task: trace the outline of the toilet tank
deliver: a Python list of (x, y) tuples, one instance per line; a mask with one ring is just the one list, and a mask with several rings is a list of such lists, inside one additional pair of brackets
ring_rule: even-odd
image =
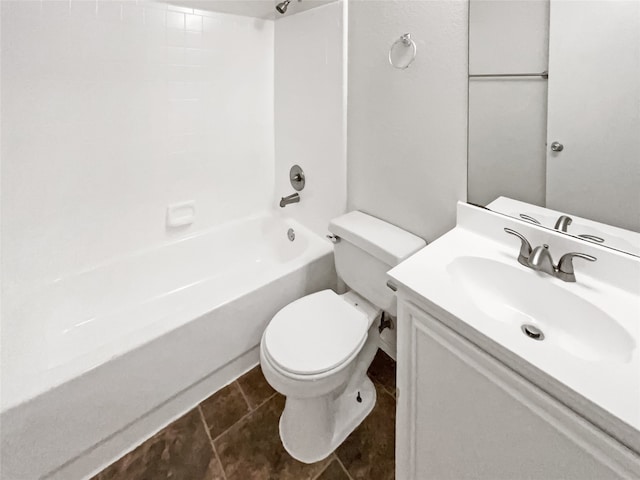
[(392, 315), (396, 316), (396, 306), (395, 295), (386, 285), (387, 280), (386, 273), (405, 259), (425, 246), (426, 242), (421, 238), (386, 222), (359, 211), (353, 211), (334, 219), (330, 222), (329, 231), (340, 239), (334, 245), (335, 264), (338, 275), (350, 288), (375, 305)]

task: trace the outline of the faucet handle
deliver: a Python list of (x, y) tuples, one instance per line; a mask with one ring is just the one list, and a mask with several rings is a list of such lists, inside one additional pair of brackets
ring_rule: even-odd
[(571, 252), (563, 255), (560, 259), (557, 266), (557, 277), (565, 281), (570, 282), (576, 282), (573, 263), (573, 258), (579, 258), (594, 262), (598, 259), (593, 256), (586, 254), (575, 252)]
[(525, 266), (529, 267), (529, 262), (528, 264), (529, 257), (532, 253), (532, 249), (531, 245), (525, 236), (514, 230), (509, 228), (504, 228), (504, 231), (509, 234), (513, 235), (517, 237), (521, 240), (521, 246), (518, 258), (518, 262)]

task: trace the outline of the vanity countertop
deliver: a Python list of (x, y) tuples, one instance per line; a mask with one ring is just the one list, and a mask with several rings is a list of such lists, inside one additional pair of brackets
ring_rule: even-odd
[[(498, 214), (460, 203), (458, 207), (458, 226), (390, 271), (388, 275), (399, 287), (399, 295), (413, 302), (547, 392), (640, 454), (640, 258), (584, 242)], [(563, 253), (577, 251), (598, 257), (597, 263), (575, 260), (577, 282), (569, 283), (520, 265), (517, 261), (521, 241), (503, 232), (505, 226), (525, 235), (533, 246), (548, 244), (555, 261)], [(542, 327), (546, 337), (543, 341), (536, 341), (521, 332), (520, 323), (532, 323)], [(523, 303), (533, 308), (520, 311), (517, 306)], [(513, 274), (515, 281), (511, 281), (502, 274)]]

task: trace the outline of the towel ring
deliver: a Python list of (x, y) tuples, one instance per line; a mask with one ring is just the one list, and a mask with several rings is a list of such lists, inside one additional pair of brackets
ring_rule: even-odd
[[(411, 37), (411, 33), (405, 33), (390, 46), (388, 58), (390, 65), (397, 69), (404, 69), (408, 68), (415, 59), (417, 54), (417, 48), (416, 44)], [(406, 64), (398, 65), (393, 61), (392, 55), (394, 48), (399, 45), (409, 48), (413, 49), (409, 60)]]

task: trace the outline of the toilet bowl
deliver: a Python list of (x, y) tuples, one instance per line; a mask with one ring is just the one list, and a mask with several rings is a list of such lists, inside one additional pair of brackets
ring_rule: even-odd
[(376, 399), (375, 387), (366, 375), (379, 345), (378, 319), (383, 310), (395, 315), (395, 296), (386, 286), (386, 272), (427, 244), (422, 239), (374, 217), (355, 211), (334, 219), (328, 227), (337, 240), (334, 250), (337, 273), (352, 290), (340, 295), (330, 290), (324, 290), (301, 298), (287, 305), (273, 317), (263, 334), (260, 347), (260, 361), (265, 378), (274, 389), (287, 398), (279, 426), (281, 439), (284, 447), (291, 456), (305, 463), (311, 463), (324, 459), (333, 452), (373, 409)]
[(376, 396), (375, 388), (366, 374), (378, 347), (379, 335), (375, 321), (381, 311), (352, 291), (340, 296), (329, 289), (296, 300), (275, 315), (262, 337), (260, 360), (265, 377), (271, 386), (286, 397), (285, 409), (280, 419), (280, 435), (285, 449), (295, 458), (306, 463), (313, 463), (327, 457), (370, 412), (375, 404)]

